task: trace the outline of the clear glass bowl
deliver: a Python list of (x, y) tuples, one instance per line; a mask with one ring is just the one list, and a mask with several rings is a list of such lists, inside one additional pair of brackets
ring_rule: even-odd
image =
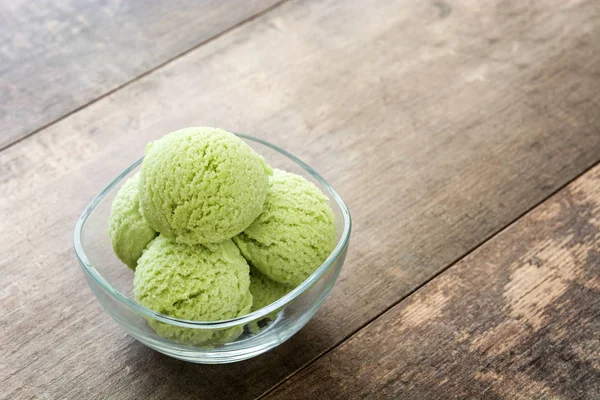
[[(118, 190), (125, 180), (139, 169), (142, 158), (125, 170), (92, 200), (77, 222), (74, 233), (74, 248), (88, 283), (97, 299), (114, 320), (132, 336), (149, 347), (167, 355), (190, 362), (211, 364), (241, 361), (261, 354), (279, 345), (296, 333), (311, 319), (328, 295), (340, 273), (347, 251), (351, 229), (351, 218), (347, 207), (333, 188), (310, 167), (289, 153), (265, 141), (245, 135), (238, 135), (266, 159), (271, 166), (299, 174), (316, 184), (328, 197), (335, 215), (338, 242), (334, 250), (320, 267), (303, 283), (285, 296), (265, 308), (235, 319), (209, 322), (181, 320), (156, 312), (137, 303), (133, 295), (133, 272), (117, 259), (112, 249), (107, 231), (107, 227), (111, 204)], [(201, 344), (194, 345), (181, 343), (160, 336), (150, 327), (149, 323), (155, 326), (159, 323), (194, 331), (200, 336), (222, 331), (216, 337), (228, 337), (229, 332), (238, 338), (231, 342), (217, 345)]]

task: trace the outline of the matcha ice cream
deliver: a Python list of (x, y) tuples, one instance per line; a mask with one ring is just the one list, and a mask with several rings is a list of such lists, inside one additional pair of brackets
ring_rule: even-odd
[(155, 230), (151, 228), (147, 222), (140, 213), (139, 208), (139, 194), (138, 189), (140, 177), (138, 172), (122, 186), (112, 204), (109, 219), (108, 230), (112, 245), (115, 252), (119, 259), (132, 269), (135, 269), (137, 261), (148, 244), (158, 234)]
[(253, 297), (253, 302), (251, 311), (255, 311), (267, 306), (279, 299), (291, 291), (292, 288), (274, 281), (268, 278), (256, 270), (255, 268), (251, 267), (250, 270), (250, 291)]
[(245, 258), (263, 274), (274, 281), (294, 287), (301, 283), (320, 266), (335, 247), (336, 233), (334, 217), (326, 196), (313, 184), (301, 176), (276, 169), (271, 177), (262, 213), (249, 227), (233, 239)]
[[(259, 272), (252, 265), (250, 268), (250, 291), (253, 298), (253, 302), (251, 310), (253, 312), (265, 307), (276, 301), (291, 291), (292, 288), (271, 280)], [(260, 332), (262, 327), (266, 326), (267, 321), (276, 319), (277, 315), (281, 309), (277, 309), (271, 313), (266, 315), (260, 319), (252, 322), (248, 324), (249, 331), (255, 334)]]
[[(305, 280), (326, 260), (336, 244), (335, 219), (327, 198), (315, 185), (299, 175), (270, 168), (261, 156), (235, 135), (220, 129), (200, 127), (179, 130), (148, 144), (140, 173), (136, 174), (123, 185), (112, 204), (108, 230), (114, 250), (119, 258), (135, 271), (133, 290), (136, 300), (147, 308), (176, 319), (203, 322), (229, 320), (266, 307), (284, 296)], [(182, 344), (209, 346), (233, 341), (245, 331), (255, 335), (275, 320), (278, 310), (240, 326), (218, 330), (186, 328), (147, 317), (148, 325), (160, 336)]]
[[(250, 310), (252, 303), (252, 297), (249, 290), (250, 282), (248, 264), (232, 241), (228, 240), (215, 244), (191, 246), (177, 243), (161, 235), (152, 242), (139, 260), (134, 279), (134, 293), (138, 302), (151, 309), (166, 315), (180, 319), (199, 321), (213, 321), (229, 319), (247, 314)], [(213, 343), (232, 340), (242, 333), (242, 328), (234, 328), (220, 331), (183, 328), (151, 320), (150, 324), (159, 335), (187, 344)]]
[(142, 213), (153, 228), (165, 236), (185, 244), (203, 244), (216, 243), (233, 237), (245, 229), (261, 212), (267, 190), (269, 177), (273, 172), (261, 156), (235, 135), (221, 129), (201, 127), (185, 129), (171, 133), (147, 146), (141, 172), (140, 199)]

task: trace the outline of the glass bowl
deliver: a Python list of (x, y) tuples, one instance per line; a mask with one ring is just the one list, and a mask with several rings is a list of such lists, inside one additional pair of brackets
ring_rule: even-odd
[[(147, 346), (167, 355), (190, 362), (212, 364), (235, 362), (259, 355), (279, 345), (296, 333), (311, 319), (328, 295), (339, 276), (347, 251), (351, 229), (351, 218), (347, 207), (333, 188), (309, 166), (291, 154), (265, 141), (245, 135), (238, 135), (266, 159), (271, 166), (300, 174), (318, 186), (329, 199), (336, 218), (337, 245), (327, 259), (307, 280), (283, 297), (266, 307), (241, 317), (227, 320), (207, 322), (176, 319), (149, 309), (137, 302), (133, 295), (133, 272), (122, 263), (114, 254), (107, 231), (111, 204), (122, 184), (138, 170), (143, 159), (139, 160), (124, 171), (93, 199), (78, 220), (74, 232), (74, 248), (90, 288), (102, 306), (120, 326), (132, 336)], [(233, 341), (223, 344), (186, 344), (160, 336), (149, 325), (194, 331), (200, 337), (238, 337)]]

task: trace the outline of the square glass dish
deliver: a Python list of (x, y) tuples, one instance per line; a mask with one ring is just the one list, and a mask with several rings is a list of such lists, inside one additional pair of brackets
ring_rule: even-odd
[[(132, 336), (147, 346), (167, 355), (190, 362), (211, 364), (234, 362), (257, 356), (279, 345), (296, 333), (311, 319), (328, 295), (341, 270), (347, 251), (351, 229), (351, 218), (347, 207), (333, 188), (309, 166), (289, 153), (265, 141), (245, 135), (237, 135), (264, 157), (271, 166), (299, 174), (314, 183), (329, 199), (336, 221), (337, 244), (332, 252), (319, 268), (304, 282), (279, 300), (264, 308), (238, 318), (220, 321), (192, 321), (176, 319), (156, 312), (138, 303), (133, 295), (133, 272), (122, 263), (114, 254), (108, 234), (108, 220), (112, 202), (123, 183), (139, 170), (143, 158), (137, 161), (118, 176), (94, 198), (77, 221), (74, 233), (74, 248), (90, 288), (106, 312)], [(162, 337), (151, 328), (149, 322), (153, 325), (160, 323), (183, 329), (190, 329), (201, 335), (238, 338), (230, 342), (222, 344), (186, 344)]]

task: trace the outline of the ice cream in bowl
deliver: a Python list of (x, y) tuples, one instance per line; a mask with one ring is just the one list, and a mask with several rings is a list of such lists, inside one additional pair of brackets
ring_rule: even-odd
[(145, 156), (126, 169), (92, 200), (77, 222), (74, 234), (74, 247), (89, 286), (103, 307), (130, 335), (151, 348), (176, 358), (199, 363), (223, 363), (239, 361), (259, 355), (279, 345), (300, 330), (313, 316), (329, 294), (341, 270), (347, 250), (351, 228), (350, 215), (346, 206), (334, 189), (310, 167), (287, 152), (265, 141), (244, 135), (235, 135), (218, 128), (194, 127), (172, 132), (146, 146)]

